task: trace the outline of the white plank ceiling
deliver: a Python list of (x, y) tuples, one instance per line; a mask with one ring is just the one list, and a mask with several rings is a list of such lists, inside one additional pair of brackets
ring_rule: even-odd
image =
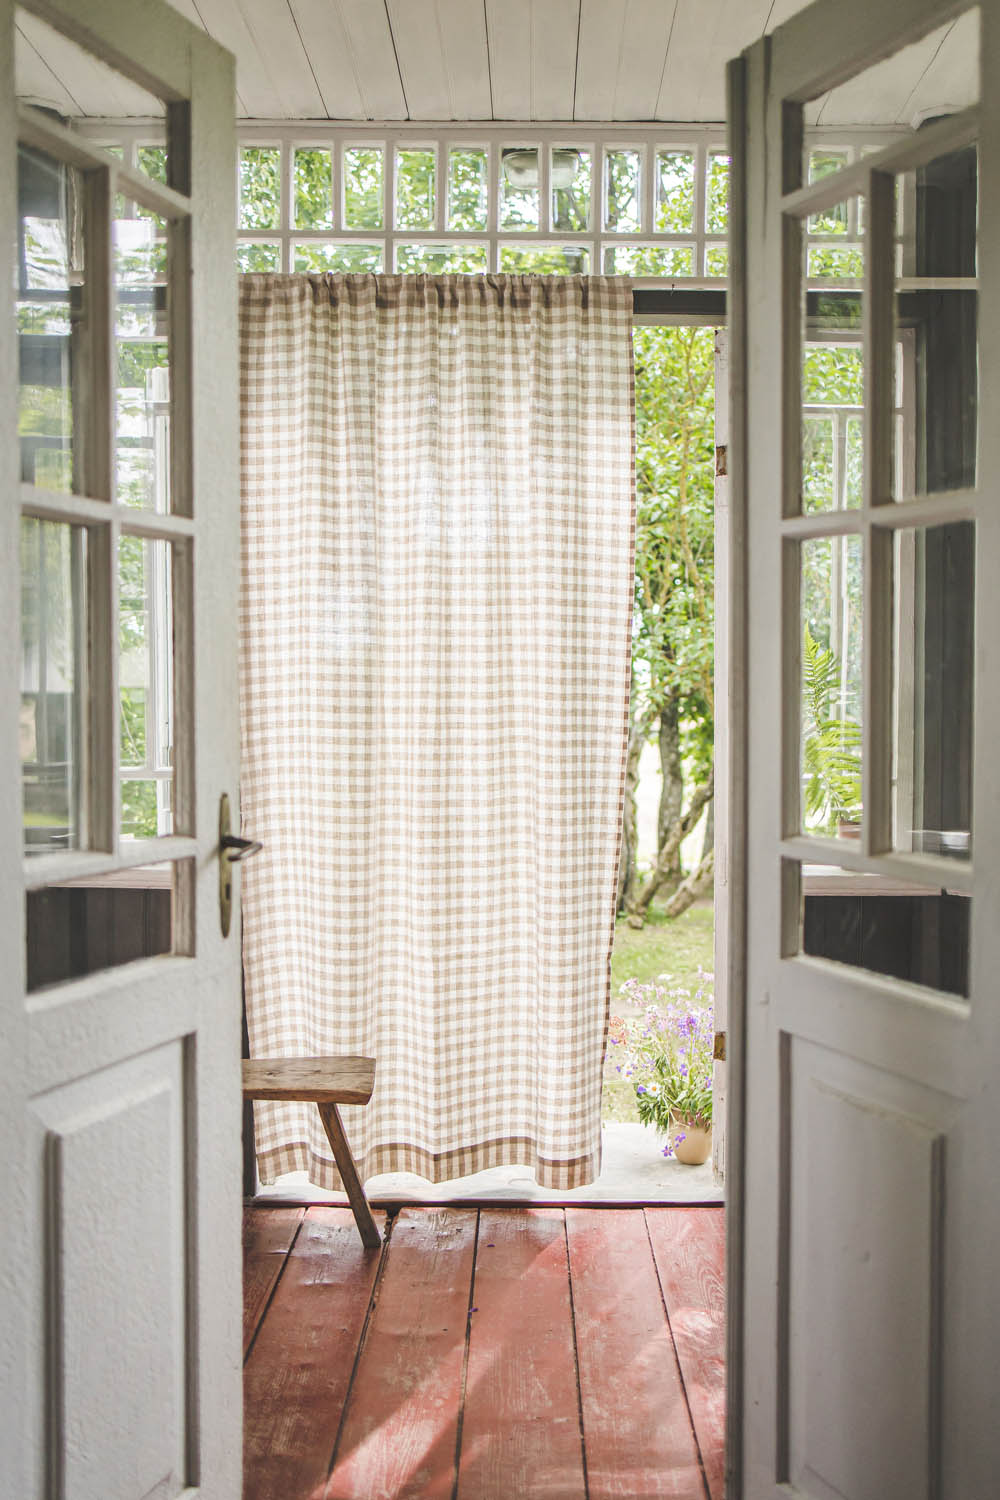
[[(174, 7), (236, 54), (239, 110), (243, 118), (413, 121), (644, 121), (710, 122), (724, 120), (724, 70), (727, 59), (802, 7), (804, 0), (172, 0)], [(920, 116), (973, 102), (977, 39), (974, 16), (968, 15), (809, 107), (810, 124), (913, 124)], [(40, 23), (25, 15), (18, 40), (18, 67), (25, 91), (71, 115), (118, 116), (149, 114), (148, 96), (68, 52)]]

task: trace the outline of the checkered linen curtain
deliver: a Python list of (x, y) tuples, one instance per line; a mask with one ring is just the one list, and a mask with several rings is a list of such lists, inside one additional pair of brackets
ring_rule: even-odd
[[(542, 1185), (567, 1190), (593, 1180), (600, 1167), (600, 1106), (626, 738), (634, 525), (631, 291), (619, 278), (252, 276), (241, 279), (243, 590), (241, 617), (244, 827), (265, 851), (245, 867), (243, 904), (247, 1011), (252, 1056), (367, 1054), (376, 1058), (376, 1089), (369, 1107), (343, 1110), (362, 1176), (409, 1169), (435, 1182), (505, 1164), (529, 1164)], [(261, 1180), (302, 1168), (322, 1187), (340, 1186), (314, 1106), (256, 1105)]]

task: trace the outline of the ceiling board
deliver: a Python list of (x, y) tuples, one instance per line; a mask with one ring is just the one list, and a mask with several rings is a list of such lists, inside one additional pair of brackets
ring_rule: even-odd
[(390, 24), (410, 118), (433, 120), (451, 119), (452, 107), (437, 7), (434, 0), (386, 0)]
[(485, 10), (481, 4), (470, 5), (468, 0), (437, 0), (439, 26), (452, 109), (451, 118), (456, 120), (489, 119), (492, 115), (489, 58)]
[(486, 11), (494, 120), (526, 120), (531, 118), (532, 91), (531, 84), (531, 57), (530, 53), (531, 7), (530, 0), (486, 0)]
[(281, 113), (284, 117), (306, 119), (326, 117), (326, 111), (295, 20), (287, 0), (240, 0), (245, 19), (281, 101)]
[(78, 101), (74, 99), (21, 30), (17, 28), (15, 32), (15, 73), (18, 95), (42, 106), (53, 108), (65, 116), (79, 115), (81, 111)]
[(678, 0), (656, 108), (656, 118), (675, 121), (693, 121), (725, 118), (724, 67), (730, 48), (718, 46), (719, 23), (725, 12), (727, 0)]
[(36, 53), (62, 83), (64, 93), (73, 99), (83, 114), (97, 116), (159, 115), (164, 113), (164, 104), (120, 73), (104, 64), (34, 15), (19, 8), (17, 15), (17, 27)]
[(571, 120), (574, 116), (574, 95), (578, 36), (580, 20), (580, 0), (532, 0), (530, 36), (522, 36), (522, 47), (527, 43), (531, 66), (531, 117), (536, 120)]
[(208, 33), (234, 54), (236, 60), (237, 90), (247, 116), (254, 118), (278, 118), (281, 114), (280, 98), (262, 60), (259, 50), (236, 0), (194, 0)]
[(354, 71), (352, 56), (339, 6), (335, 0), (290, 0), (292, 12), (301, 37), (308, 38), (310, 64), (322, 99), (323, 111), (327, 118), (346, 119), (365, 119), (365, 109)]
[(370, 0), (339, 0), (341, 15), (351, 51), (355, 74), (362, 98), (366, 119), (403, 120), (409, 118), (387, 14), (383, 3), (372, 4)]
[[(580, 121), (716, 122), (724, 119), (726, 61), (802, 8), (804, 0), (174, 0), (176, 8), (235, 54), (240, 115), (250, 119)], [(968, 15), (809, 106), (806, 121), (823, 124), (908, 124), (922, 110), (961, 107), (973, 90), (975, 18)], [(45, 84), (54, 103), (76, 114), (108, 116), (149, 113), (149, 98), (120, 75), (103, 75), (54, 32), (43, 37), (36, 17), (24, 15), (22, 69), (36, 94)]]

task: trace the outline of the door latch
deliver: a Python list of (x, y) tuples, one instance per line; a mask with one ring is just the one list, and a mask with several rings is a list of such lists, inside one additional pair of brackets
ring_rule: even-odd
[(232, 910), (232, 865), (252, 856), (264, 847), (259, 841), (245, 839), (232, 834), (229, 796), (224, 792), (220, 798), (219, 817), (219, 884), (220, 924), (223, 937), (227, 937), (230, 931)]

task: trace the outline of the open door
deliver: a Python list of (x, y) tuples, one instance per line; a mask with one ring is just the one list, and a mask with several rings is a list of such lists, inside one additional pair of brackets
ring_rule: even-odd
[[(823, 2), (801, 12), (731, 66), (733, 284), (730, 466), (741, 582), (734, 607), (733, 668), (747, 689), (746, 715), (733, 714), (732, 818), (745, 818), (746, 851), (734, 873), (732, 940), (739, 944), (731, 1000), (730, 1263), (734, 1337), (730, 1415), (732, 1496), (859, 1500), (982, 1500), (996, 1492), (1000, 1461), (995, 1374), (1000, 1325), (994, 1270), (1000, 1227), (995, 1154), (1000, 1137), (1000, 919), (1000, 809), (994, 769), (1000, 696), (1000, 514), (991, 477), (1000, 472), (1000, 180), (995, 152), (1000, 9), (920, 0)], [(817, 158), (803, 129), (814, 121), (844, 124), (848, 146)], [(895, 137), (846, 129), (876, 119), (896, 124)]]
[[(181, 1494), (236, 1500), (240, 1484), (240, 965), (237, 922), (227, 937), (220, 926), (220, 794), (237, 792), (238, 409), (234, 269), (234, 83), (231, 57), (157, 0), (0, 0), (0, 285), (3, 302), (0, 671), (2, 1019), (0, 1309), (0, 1494), (29, 1500), (164, 1500)], [(155, 117), (168, 141), (134, 158), (94, 144), (73, 128), (80, 113)]]

